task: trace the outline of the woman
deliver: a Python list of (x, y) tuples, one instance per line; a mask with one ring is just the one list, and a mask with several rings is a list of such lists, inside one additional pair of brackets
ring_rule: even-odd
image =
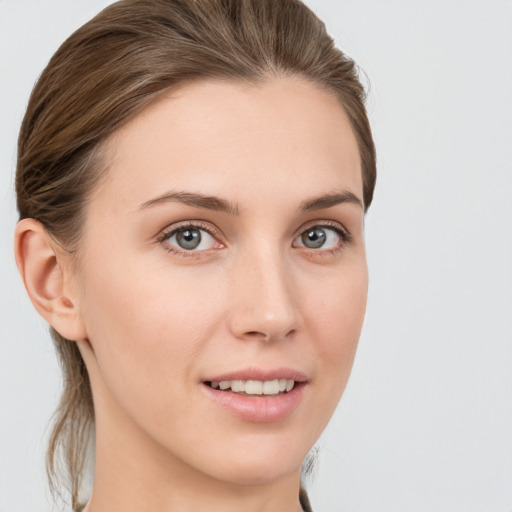
[(297, 0), (158, 0), (132, 0), (113, 4), (72, 35), (55, 54), (34, 88), (20, 132), (16, 183), (20, 216), (15, 243), (17, 264), (33, 305), (49, 323), (63, 369), (65, 385), (48, 452), (48, 471), (55, 484), (58, 450), (62, 448), (68, 469), (73, 510), (84, 510), (78, 492), (92, 427), (95, 440), (95, 479), (87, 511), (144, 510), (294, 511), (311, 509), (300, 481), (302, 463), (336, 407), (350, 373), (365, 310), (367, 281), (362, 219), (371, 202), (375, 180), (375, 151), (354, 63), (334, 47), (321, 22)]

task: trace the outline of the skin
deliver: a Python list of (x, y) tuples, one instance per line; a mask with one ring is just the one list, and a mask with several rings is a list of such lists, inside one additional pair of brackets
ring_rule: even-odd
[[(65, 254), (31, 218), (21, 222), (17, 230), (17, 261), (36, 307), (63, 335), (76, 340), (87, 365), (93, 391), (96, 420), (96, 475), (89, 512), (144, 511), (297, 512), (301, 463), (329, 421), (348, 380), (364, 316), (367, 291), (367, 272), (363, 231), (364, 208), (354, 200), (302, 210), (305, 203), (322, 196), (362, 197), (361, 165), (357, 144), (346, 115), (333, 95), (297, 78), (273, 78), (260, 85), (210, 81), (187, 85), (164, 96), (115, 134), (106, 146), (108, 170), (88, 204), (78, 262)], [(299, 406), (280, 421), (262, 423), (240, 418), (219, 405), (203, 392), (206, 377), (250, 367), (259, 369), (292, 368), (308, 376)], [(229, 202), (233, 211), (219, 211), (174, 200), (147, 203), (166, 194), (178, 192), (215, 196)], [(200, 223), (203, 244), (193, 251), (181, 249), (171, 231), (190, 222)], [(305, 247), (301, 234), (315, 226), (322, 226), (329, 239), (319, 248)], [(350, 234), (346, 241), (335, 229)]]

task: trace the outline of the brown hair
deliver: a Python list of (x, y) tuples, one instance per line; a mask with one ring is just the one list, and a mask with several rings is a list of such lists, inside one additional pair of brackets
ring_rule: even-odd
[[(299, 0), (123, 0), (108, 7), (70, 36), (55, 53), (33, 89), (19, 135), (16, 182), (17, 200), (20, 219), (29, 217), (39, 220), (51, 236), (70, 252), (75, 252), (79, 244), (84, 208), (95, 185), (103, 173), (101, 149), (109, 136), (164, 92), (192, 81), (213, 78), (234, 81), (261, 82), (273, 76), (299, 76), (329, 91), (336, 96), (348, 115), (359, 146), (362, 165), (364, 209), (371, 204), (376, 174), (375, 150), (364, 104), (365, 94), (354, 62), (335, 47), (322, 22)], [(75, 343), (67, 340), (50, 328), (63, 372), (64, 388), (54, 419), (47, 456), (47, 469), (52, 490), (56, 491), (58, 454), (61, 449), (74, 511), (83, 509), (78, 497), (89, 433), (94, 421), (94, 412), (87, 370)]]

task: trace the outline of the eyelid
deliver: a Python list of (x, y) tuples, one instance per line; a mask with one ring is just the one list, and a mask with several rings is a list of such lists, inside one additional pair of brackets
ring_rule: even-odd
[(157, 236), (156, 242), (164, 246), (164, 250), (188, 257), (198, 256), (202, 253), (209, 252), (211, 249), (207, 249), (196, 251), (188, 251), (169, 244), (164, 244), (165, 240), (169, 238), (179, 231), (187, 228), (198, 229), (205, 231), (211, 236), (220, 244), (224, 247), (224, 243), (221, 240), (223, 237), (222, 233), (213, 225), (207, 222), (200, 220), (187, 220), (185, 221), (177, 222), (170, 225), (161, 230)]
[[(222, 240), (224, 237), (220, 230), (210, 223), (200, 220), (188, 220), (177, 222), (170, 225), (161, 230), (157, 236), (156, 241), (162, 245), (166, 251), (188, 257), (197, 257), (204, 253), (208, 252), (212, 249), (207, 249), (196, 251), (188, 251), (169, 244), (164, 244), (165, 240), (169, 238), (179, 231), (186, 228), (200, 229), (205, 231), (224, 247)], [(312, 249), (312, 251), (318, 253), (327, 252), (331, 252), (342, 249), (342, 246), (352, 243), (352, 235), (344, 225), (336, 221), (321, 219), (316, 219), (303, 224), (295, 234), (293, 240), (294, 241), (306, 231), (314, 227), (332, 229), (339, 235), (342, 241), (340, 245), (337, 249)]]
[(345, 244), (351, 243), (353, 238), (349, 230), (342, 224), (338, 222), (330, 220), (320, 220), (316, 220), (310, 221), (300, 227), (300, 229), (295, 233), (294, 240), (301, 235), (305, 231), (314, 227), (325, 228), (329, 228), (335, 230), (339, 234)]

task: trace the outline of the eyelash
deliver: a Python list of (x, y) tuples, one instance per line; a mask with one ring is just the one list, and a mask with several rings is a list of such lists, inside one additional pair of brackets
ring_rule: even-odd
[(340, 241), (339, 245), (330, 249), (311, 249), (301, 246), (298, 247), (305, 250), (317, 257), (330, 256), (335, 255), (343, 251), (345, 247), (351, 244), (353, 237), (347, 229), (339, 223), (332, 221), (317, 220), (309, 223), (301, 227), (300, 232), (297, 233), (294, 240), (301, 236), (305, 232), (314, 228), (326, 228), (335, 232), (339, 237), (341, 241)]
[(217, 240), (220, 238), (220, 232), (217, 230), (210, 224), (200, 221), (188, 221), (181, 224), (173, 225), (163, 230), (157, 238), (157, 242), (168, 252), (176, 254), (180, 256), (193, 258), (202, 256), (201, 253), (208, 250), (199, 251), (185, 250), (181, 250), (173, 245), (167, 244), (164, 242), (182, 230), (192, 229), (196, 230), (199, 229), (204, 231)]
[[(216, 239), (220, 238), (220, 232), (214, 228), (211, 224), (200, 221), (188, 221), (184, 223), (170, 226), (162, 231), (157, 238), (157, 242), (168, 252), (176, 254), (185, 257), (201, 257), (201, 253), (208, 251), (207, 249), (201, 251), (185, 250), (181, 250), (176, 247), (164, 242), (180, 231), (188, 229), (198, 229), (206, 231), (209, 235)], [(312, 249), (301, 246), (297, 246), (307, 251), (311, 251), (318, 256), (325, 256), (337, 254), (343, 250), (345, 246), (349, 245), (352, 241), (352, 236), (349, 231), (338, 223), (331, 221), (314, 221), (301, 227), (301, 230), (295, 235), (294, 240), (301, 236), (305, 232), (314, 228), (326, 228), (335, 232), (341, 238), (341, 243), (336, 247), (329, 249)]]

